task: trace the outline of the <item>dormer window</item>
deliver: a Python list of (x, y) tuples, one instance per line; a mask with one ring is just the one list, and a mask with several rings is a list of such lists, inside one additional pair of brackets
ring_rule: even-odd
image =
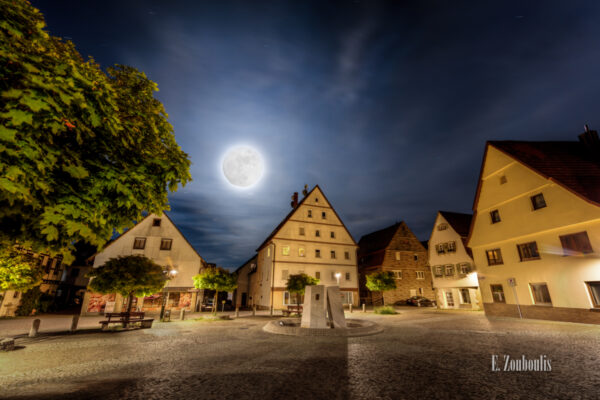
[(546, 207), (546, 203), (544, 197), (542, 193), (541, 193), (531, 197), (532, 207), (533, 205), (533, 210), (537, 210)]
[(155, 227), (160, 227), (161, 225), (161, 219), (159, 218), (155, 218), (154, 220), (153, 218), (153, 222), (152, 226)]
[(498, 210), (494, 210), (490, 212), (491, 222), (493, 224), (500, 222), (501, 220)]

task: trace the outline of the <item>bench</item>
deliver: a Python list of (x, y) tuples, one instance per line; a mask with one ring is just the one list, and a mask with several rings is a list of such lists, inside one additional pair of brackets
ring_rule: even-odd
[(301, 314), (303, 309), (301, 305), (298, 306), (294, 305), (289, 305), (288, 304), (287, 309), (282, 310), (283, 317), (284, 316), (289, 316), (292, 314)]
[(142, 312), (122, 312), (120, 313), (105, 313), (106, 320), (98, 322), (102, 325), (102, 331), (106, 330), (109, 324), (122, 324), (123, 328), (127, 328), (131, 324), (135, 324), (139, 323), (141, 328), (151, 328), (154, 319), (144, 318), (146, 313)]

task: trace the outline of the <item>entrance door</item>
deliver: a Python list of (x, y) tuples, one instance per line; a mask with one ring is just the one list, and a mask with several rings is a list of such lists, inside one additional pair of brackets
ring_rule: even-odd
[(246, 307), (247, 305), (247, 293), (242, 293), (241, 300), (241, 305), (242, 307)]
[(453, 295), (451, 291), (451, 290), (447, 291), (446, 292), (446, 302), (448, 307), (454, 307), (454, 302)]

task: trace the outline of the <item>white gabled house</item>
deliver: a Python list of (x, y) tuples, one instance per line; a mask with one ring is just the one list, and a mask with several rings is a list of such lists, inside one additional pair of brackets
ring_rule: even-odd
[[(136, 255), (143, 255), (149, 258), (169, 271), (176, 271), (160, 293), (134, 299), (134, 307), (145, 312), (159, 312), (163, 302), (166, 298), (166, 307), (173, 310), (179, 310), (183, 308), (189, 311), (195, 311), (201, 300), (200, 292), (194, 287), (193, 276), (197, 275), (206, 264), (202, 258), (167, 215), (165, 212), (161, 216), (150, 214), (136, 225), (111, 242), (101, 251), (94, 256), (93, 267), (98, 269), (108, 260), (119, 256)], [(127, 299), (117, 294), (100, 294), (87, 291), (82, 302), (81, 315), (92, 315), (111, 311), (118, 312), (125, 308)]]

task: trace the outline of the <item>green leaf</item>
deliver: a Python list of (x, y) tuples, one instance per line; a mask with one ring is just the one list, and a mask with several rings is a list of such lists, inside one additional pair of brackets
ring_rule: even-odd
[(7, 128), (4, 126), (0, 125), (0, 140), (8, 142), (14, 142), (16, 134), (18, 131), (14, 129)]
[(1, 117), (9, 119), (13, 126), (18, 126), (24, 123), (31, 125), (32, 121), (32, 113), (16, 109), (12, 109), (7, 112), (3, 113)]

